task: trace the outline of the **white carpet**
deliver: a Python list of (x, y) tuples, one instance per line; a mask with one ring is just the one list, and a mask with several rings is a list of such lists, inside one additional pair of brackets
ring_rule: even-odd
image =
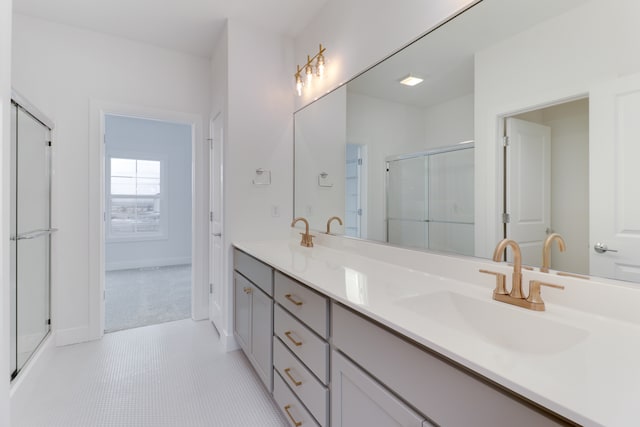
[(191, 265), (172, 266), (110, 271), (106, 272), (105, 283), (105, 332), (109, 332), (189, 318), (191, 317)]

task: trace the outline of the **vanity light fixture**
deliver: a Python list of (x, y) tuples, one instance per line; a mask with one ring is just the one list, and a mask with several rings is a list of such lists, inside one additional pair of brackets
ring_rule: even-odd
[[(308, 54), (306, 64), (301, 68), (298, 64), (296, 73), (294, 75), (296, 82), (296, 91), (299, 97), (302, 95), (302, 90), (304, 86), (309, 85), (310, 87), (314, 74), (319, 78), (323, 78), (325, 71), (325, 60), (324, 53), (326, 49), (320, 44), (318, 53), (311, 58)], [(305, 81), (303, 81), (302, 74), (303, 70), (306, 77)]]
[(415, 86), (423, 82), (423, 79), (410, 74), (404, 78), (399, 82), (402, 84), (408, 86)]

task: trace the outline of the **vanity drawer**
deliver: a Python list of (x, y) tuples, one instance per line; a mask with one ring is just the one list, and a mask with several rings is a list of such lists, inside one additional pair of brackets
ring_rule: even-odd
[(261, 262), (247, 254), (237, 249), (234, 249), (234, 269), (250, 280), (262, 290), (270, 296), (273, 296), (273, 269), (269, 266)]
[(275, 286), (275, 299), (285, 308), (301, 320), (308, 326), (327, 340), (329, 331), (328, 322), (328, 299), (316, 292), (285, 275), (276, 271), (274, 276)]
[(291, 427), (304, 427), (315, 426), (320, 427), (315, 421), (312, 416), (288, 387), (281, 378), (278, 373), (274, 373), (274, 391), (273, 396), (278, 406), (283, 413), (288, 422)]
[(328, 389), (319, 382), (314, 376), (285, 346), (277, 337), (273, 337), (274, 355), (273, 359), (274, 367), (280, 374), (284, 380), (294, 392), (319, 423), (322, 427), (328, 425), (327, 421), (328, 403)]
[(328, 344), (298, 320), (277, 304), (276, 303), (274, 311), (274, 332), (280, 339), (324, 384), (328, 384)]

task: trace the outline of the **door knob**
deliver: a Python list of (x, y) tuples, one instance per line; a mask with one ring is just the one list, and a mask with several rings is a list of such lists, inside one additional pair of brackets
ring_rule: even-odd
[(609, 249), (605, 244), (598, 242), (594, 245), (594, 249), (597, 253), (614, 252), (618, 252), (618, 250)]
[(213, 233), (213, 236), (216, 237), (221, 237), (222, 234), (220, 233)]

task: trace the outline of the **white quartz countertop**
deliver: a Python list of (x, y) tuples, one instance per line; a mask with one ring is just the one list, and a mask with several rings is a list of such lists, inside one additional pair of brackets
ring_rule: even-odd
[[(290, 240), (236, 242), (236, 247), (335, 300), (546, 408), (582, 425), (627, 426), (640, 425), (640, 330), (639, 324), (547, 302), (547, 311), (536, 312), (494, 301), (484, 275), (478, 273), (478, 282), (463, 281), (428, 273), (429, 261), (441, 264), (444, 257), (423, 254), (427, 267), (422, 271), (383, 261), (379, 257), (318, 245), (312, 248), (305, 248)], [(453, 269), (464, 264), (464, 259), (449, 257), (445, 262)], [(543, 298), (555, 290), (542, 289)], [(434, 266), (434, 271), (442, 271), (442, 265)], [(523, 280), (523, 289), (527, 290), (527, 282)]]

